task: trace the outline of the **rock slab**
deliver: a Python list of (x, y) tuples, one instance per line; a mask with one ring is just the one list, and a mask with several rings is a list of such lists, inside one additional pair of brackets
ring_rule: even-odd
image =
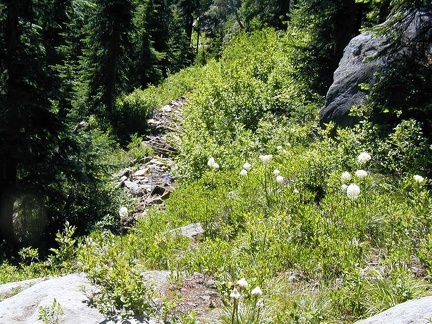
[(39, 307), (50, 307), (55, 299), (60, 304), (64, 314), (61, 318), (60, 322), (70, 324), (83, 323), (90, 324), (103, 323), (106, 318), (95, 309), (89, 306), (89, 301), (81, 287), (88, 289), (94, 289), (90, 284), (84, 274), (71, 274), (62, 277), (54, 278), (42, 281), (35, 281), (34, 285), (26, 288), (17, 294), (10, 297), (4, 300), (0, 301), (0, 323), (6, 323), (10, 324), (21, 323), (29, 324), (40, 323), (38, 320), (39, 314)]
[(407, 301), (407, 302), (397, 305), (381, 313), (364, 320), (360, 320), (354, 324), (416, 324), (431, 323), (432, 319), (432, 296), (428, 296), (420, 299)]

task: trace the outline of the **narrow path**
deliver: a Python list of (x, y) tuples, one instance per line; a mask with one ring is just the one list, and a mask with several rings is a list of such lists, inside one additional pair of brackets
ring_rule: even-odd
[(170, 195), (174, 188), (175, 179), (171, 171), (174, 161), (173, 161), (176, 151), (168, 139), (169, 136), (176, 136), (181, 130), (179, 121), (182, 119), (182, 108), (186, 101), (184, 98), (172, 101), (163, 107), (155, 113), (152, 119), (148, 120), (151, 129), (150, 133), (142, 143), (142, 145), (150, 147), (154, 152), (153, 156), (143, 158), (139, 161), (134, 161), (132, 165), (120, 171), (115, 176), (119, 184), (123, 186), (128, 195), (138, 198), (139, 202), (135, 213), (132, 220), (144, 216), (146, 212), (147, 207), (163, 203)]

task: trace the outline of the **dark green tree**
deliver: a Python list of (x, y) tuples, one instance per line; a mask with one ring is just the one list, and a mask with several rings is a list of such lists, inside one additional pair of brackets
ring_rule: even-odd
[(312, 0), (300, 1), (296, 7), (292, 12), (290, 25), (295, 29), (297, 33), (303, 33), (303, 43), (299, 44), (298, 49), (298, 57), (297, 61), (298, 77), (306, 83), (312, 89), (319, 94), (324, 95), (331, 84), (333, 79), (333, 73), (337, 67), (343, 54), (344, 49), (352, 37), (357, 35), (361, 26), (361, 16), (362, 18), (361, 6), (354, 0), (328, 0), (324, 1)]
[(129, 60), (131, 49), (130, 35), (133, 30), (132, 17), (133, 19), (134, 6), (132, 2), (128, 0), (95, 0), (93, 9), (89, 14), (89, 21), (86, 27), (87, 37), (82, 66), (87, 94), (86, 95), (86, 104), (91, 114), (95, 114), (107, 129), (111, 123), (115, 129), (114, 109), (116, 96), (122, 92), (132, 90), (127, 78), (128, 73), (131, 66)]
[(10, 0), (3, 3), (1, 22), (1, 41), (4, 45), (1, 52), (1, 68), (0, 119), (0, 155), (2, 156), (0, 164), (0, 216), (0, 240), (6, 240), (10, 245), (16, 241), (13, 224), (13, 211), (14, 203), (21, 194), (30, 192), (34, 196), (43, 197), (44, 190), (54, 177), (49, 167), (60, 147), (59, 136), (63, 128), (62, 121), (56, 114), (50, 97), (55, 80), (53, 71), (49, 68), (47, 53), (39, 22), (41, 10), (32, 0)]

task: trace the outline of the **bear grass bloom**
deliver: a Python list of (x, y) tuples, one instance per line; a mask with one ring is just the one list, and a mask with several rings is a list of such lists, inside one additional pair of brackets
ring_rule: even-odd
[(120, 218), (123, 219), (128, 217), (128, 210), (127, 208), (123, 206), (123, 207), (120, 208), (119, 211)]
[(234, 288), (230, 295), (230, 298), (237, 300), (241, 298), (241, 294), (239, 292), (236, 288)]
[(341, 187), (341, 191), (344, 193), (348, 192), (347, 191), (348, 185), (344, 184), (342, 184)]
[(360, 179), (364, 178), (368, 175), (367, 171), (363, 170), (357, 170), (355, 173), (356, 177)]
[(242, 288), (246, 288), (248, 285), (248, 283), (245, 278), (242, 278), (238, 280), (236, 284), (242, 289)]
[(244, 170), (249, 171), (250, 171), (252, 166), (251, 165), (250, 163), (246, 162), (245, 164), (244, 162), (243, 168)]
[(216, 163), (214, 158), (212, 157), (211, 156), (208, 160), (207, 165), (211, 168), (213, 168), (215, 163)]
[(284, 180), (284, 177), (280, 175), (279, 174), (276, 178), (276, 182), (279, 184), (283, 184)]
[(259, 286), (255, 287), (251, 292), (251, 295), (254, 296), (258, 297), (262, 295), (263, 293)]
[(248, 174), (247, 170), (246, 169), (242, 169), (240, 172), (240, 176), (242, 176), (246, 177)]
[(369, 154), (366, 152), (362, 152), (358, 157), (358, 161), (362, 164), (364, 164), (370, 160), (371, 158), (370, 154)]
[(280, 171), (277, 169), (276, 168), (273, 172), (274, 176), (276, 176), (280, 175)]
[(271, 158), (272, 160), (272, 155), (270, 154), (268, 155), (260, 155), (260, 158), (265, 166), (266, 165), (270, 162)]
[(424, 181), (424, 177), (423, 177), (419, 175), (414, 175), (413, 177), (415, 182), (420, 183), (422, 183)]
[(342, 173), (341, 178), (342, 181), (346, 181), (347, 182), (351, 180), (351, 178), (352, 178), (350, 173), (346, 171)]
[(220, 166), (218, 165), (220, 164), (216, 163), (214, 158), (212, 157), (210, 157), (207, 163), (207, 165), (211, 168), (212, 168), (216, 171), (218, 170)]
[(346, 192), (348, 197), (354, 200), (358, 198), (360, 194), (360, 187), (357, 185), (352, 183), (347, 187)]

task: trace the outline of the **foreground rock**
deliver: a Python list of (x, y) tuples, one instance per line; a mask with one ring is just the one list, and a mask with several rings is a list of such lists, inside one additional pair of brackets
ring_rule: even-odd
[(356, 324), (386, 324), (390, 323), (395, 324), (414, 324), (431, 323), (432, 317), (432, 296), (428, 296), (417, 300), (411, 300), (401, 304), (395, 306), (381, 313), (367, 319), (356, 322)]
[[(23, 323), (28, 324), (41, 323), (38, 319), (40, 315), (40, 308), (47, 308), (51, 309), (54, 301), (60, 305), (63, 314), (59, 315), (59, 323), (68, 324), (124, 323), (135, 324), (141, 323), (158, 324), (163, 322), (155, 319), (142, 320), (138, 319), (129, 319), (126, 323), (117, 318), (108, 319), (90, 304), (90, 299), (86, 296), (98, 291), (97, 287), (91, 284), (84, 274), (70, 274), (66, 276), (46, 279), (35, 279), (0, 285), (0, 312), (0, 323), (14, 324)], [(195, 312), (199, 323), (218, 323), (222, 305), (221, 298), (214, 285), (214, 280), (198, 273), (186, 278), (177, 278), (173, 285), (173, 274), (169, 271), (155, 271), (143, 271), (142, 276), (145, 283), (152, 287), (156, 293), (173, 301), (176, 305), (169, 317), (176, 318), (183, 314)], [(159, 304), (162, 300), (155, 300), (155, 305)]]
[(95, 309), (89, 306), (89, 301), (82, 289), (90, 290), (94, 289), (83, 274), (71, 274), (66, 276), (42, 281), (39, 279), (33, 282), (33, 286), (23, 285), (18, 283), (3, 285), (3, 289), (4, 295), (8, 294), (4, 289), (9, 287), (9, 294), (19, 287), (22, 291), (4, 300), (0, 301), (0, 323), (6, 323), (10, 324), (19, 323), (25, 323), (29, 324), (40, 323), (38, 320), (40, 307), (51, 307), (54, 300), (60, 305), (64, 313), (61, 317), (61, 323), (68, 323), (72, 324), (81, 323), (85, 323), (90, 324), (103, 322), (106, 318)]
[[(379, 79), (379, 74), (395, 67), (400, 60), (408, 58), (412, 60), (418, 68), (411, 73), (421, 73), (421, 68), (426, 71), (430, 70), (432, 63), (432, 12), (424, 9), (408, 12), (403, 19), (399, 19), (397, 23), (390, 28), (399, 28), (397, 41), (390, 41), (389, 36), (384, 35), (379, 36), (371, 32), (365, 32), (352, 39), (345, 49), (344, 54), (334, 75), (333, 83), (327, 93), (325, 104), (320, 113), (320, 120), (321, 126), (332, 121), (343, 127), (353, 125), (358, 121), (356, 117), (349, 116), (350, 109), (367, 101), (367, 93), (362, 90), (362, 84), (375, 85)], [(401, 89), (389, 89), (389, 94), (392, 107), (403, 107), (407, 104), (406, 99), (409, 95), (406, 84), (400, 84)], [(383, 25), (390, 23), (386, 21)]]

